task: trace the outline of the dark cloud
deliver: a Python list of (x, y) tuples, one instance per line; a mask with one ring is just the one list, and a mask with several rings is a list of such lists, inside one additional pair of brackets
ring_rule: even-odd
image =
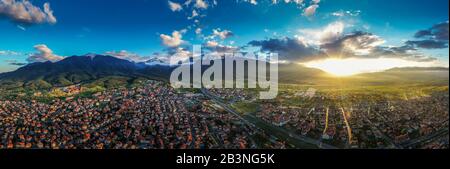
[(407, 45), (403, 45), (405, 46), (395, 47), (390, 47), (380, 46), (373, 49), (371, 54), (366, 57), (373, 58), (395, 58), (419, 62), (429, 62), (436, 61), (437, 59), (433, 57), (426, 56), (422, 54), (417, 52), (417, 49)]
[(413, 36), (418, 40), (411, 40), (406, 42), (406, 45), (408, 45), (419, 48), (430, 49), (437, 49), (448, 48), (449, 38), (449, 22), (447, 21), (435, 25), (428, 29), (419, 31)]
[(23, 66), (28, 64), (26, 63), (9, 63), (9, 65), (18, 66)]
[(417, 49), (409, 45), (403, 45), (405, 46), (395, 47), (390, 47), (390, 49), (394, 52), (399, 53), (403, 53), (403, 54), (408, 52), (411, 51), (417, 51)]
[(357, 31), (352, 33), (344, 35), (337, 39), (337, 40), (327, 43), (321, 45), (320, 48), (324, 50), (330, 55), (338, 55), (342, 57), (350, 57), (356, 55), (363, 55), (371, 51), (377, 46), (385, 42), (384, 41), (384, 40), (368, 32)]
[(297, 61), (306, 61), (318, 59), (328, 57), (324, 53), (317, 49), (311, 46), (309, 46), (305, 43), (297, 39), (290, 38), (287, 37), (279, 39), (274, 38), (265, 40), (257, 41), (252, 41), (247, 44), (254, 47), (260, 47), (261, 52), (267, 52), (278, 53), (280, 60)]
[(448, 41), (449, 39), (449, 22), (447, 21), (448, 22), (444, 22), (437, 24), (426, 30), (421, 30), (416, 33), (414, 37), (417, 38), (428, 38), (436, 40), (444, 41)]
[(26, 63), (21, 63), (16, 60), (6, 60), (4, 61), (10, 65), (17, 66), (23, 66), (28, 64)]
[[(402, 46), (389, 47), (383, 46), (384, 40), (377, 36), (368, 32), (356, 31), (351, 33), (342, 35), (336, 39), (328, 42), (319, 46), (311, 46), (299, 40), (290, 38), (272, 39), (257, 41), (252, 41), (247, 45), (255, 47), (260, 47), (262, 52), (279, 52), (280, 60), (284, 60), (298, 62), (307, 62), (307, 61), (324, 59), (332, 57), (347, 58), (394, 58), (419, 62), (427, 62), (436, 61), (436, 58), (427, 56), (419, 52), (418, 53), (417, 45), (412, 45), (408, 43)], [(420, 44), (421, 48), (426, 44)]]
[(420, 51), (420, 49), (437, 49), (448, 48), (449, 36), (449, 23), (447, 21), (435, 25), (425, 30), (420, 30), (414, 35), (414, 39), (407, 41), (401, 46), (384, 46), (382, 45), (385, 41), (381, 38), (369, 32), (357, 31), (346, 34), (339, 34), (334, 38), (318, 45), (311, 45), (301, 40), (303, 38), (291, 38), (287, 37), (283, 38), (275, 38), (258, 41), (252, 41), (248, 43), (249, 46), (260, 47), (260, 52), (275, 52), (279, 54), (280, 60), (284, 60), (298, 62), (307, 62), (307, 61), (324, 59), (333, 57), (342, 58), (394, 58), (418, 62), (428, 62), (437, 61), (436, 57), (428, 56)]
[(409, 41), (405, 42), (405, 44), (413, 47), (428, 49), (438, 49), (447, 48), (448, 46), (448, 41), (429, 40), (418, 40), (416, 41)]

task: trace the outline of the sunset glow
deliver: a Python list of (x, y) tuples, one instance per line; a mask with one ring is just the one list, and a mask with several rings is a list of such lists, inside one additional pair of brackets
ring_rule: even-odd
[(412, 67), (428, 65), (433, 65), (429, 62), (418, 62), (410, 61), (399, 59), (388, 58), (372, 59), (363, 59), (349, 58), (347, 59), (331, 59), (321, 60), (309, 62), (304, 64), (308, 67), (320, 69), (329, 73), (336, 76), (349, 76), (358, 74), (363, 73), (378, 72), (397, 67)]

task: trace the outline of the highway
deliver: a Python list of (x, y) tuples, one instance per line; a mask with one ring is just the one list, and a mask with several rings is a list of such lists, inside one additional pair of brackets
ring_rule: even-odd
[(426, 143), (430, 141), (432, 141), (437, 138), (439, 138), (446, 135), (448, 136), (449, 132), (449, 128), (444, 128), (442, 129), (437, 131), (429, 135), (425, 136), (402, 143), (403, 147), (410, 148), (422, 143)]
[(319, 140), (314, 139), (307, 137), (301, 136), (287, 130), (287, 129), (280, 127), (273, 126), (273, 125), (251, 116), (245, 116), (248, 118), (252, 119), (251, 121), (244, 118), (241, 114), (237, 112), (233, 109), (227, 104), (222, 102), (221, 99), (216, 96), (212, 94), (207, 90), (203, 88), (202, 90), (201, 88), (202, 93), (209, 98), (222, 107), (228, 112), (231, 113), (237, 117), (245, 123), (251, 126), (254, 126), (268, 134), (274, 136), (283, 137), (282, 139), (293, 144), (294, 145), (303, 145), (307, 144), (314, 145), (318, 148), (325, 149), (337, 149), (337, 147), (323, 143)]

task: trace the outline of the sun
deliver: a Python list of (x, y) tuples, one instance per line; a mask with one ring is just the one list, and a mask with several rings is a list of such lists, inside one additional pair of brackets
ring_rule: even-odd
[(423, 66), (427, 63), (422, 63), (392, 58), (376, 58), (368, 59), (350, 58), (345, 59), (328, 59), (304, 63), (305, 66), (313, 68), (317, 68), (338, 77), (342, 77), (355, 75), (363, 73), (378, 72), (397, 67), (404, 67)]

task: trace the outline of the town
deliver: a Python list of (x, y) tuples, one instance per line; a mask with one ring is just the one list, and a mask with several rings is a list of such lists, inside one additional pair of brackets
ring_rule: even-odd
[[(240, 89), (214, 89), (191, 90), (175, 89), (165, 82), (151, 80), (137, 86), (110, 89), (94, 93), (89, 97), (78, 97), (74, 94), (64, 98), (55, 98), (49, 102), (21, 99), (0, 101), (0, 148), (7, 149), (175, 149), (245, 149), (268, 148), (276, 149), (295, 148), (391, 148), (395, 149), (412, 148), (442, 149), (448, 147), (448, 92), (435, 92), (429, 96), (408, 99), (366, 98), (361, 100), (355, 96), (347, 98), (322, 92), (313, 88), (295, 90), (296, 92), (282, 92), (275, 100), (258, 100), (254, 90)], [(80, 92), (78, 85), (60, 89), (67, 93)]]
[(101, 149), (105, 148), (114, 149), (191, 149), (220, 148), (256, 148), (256, 142), (250, 137), (256, 133), (254, 128), (242, 124), (233, 116), (216, 109), (214, 105), (200, 96), (189, 94), (177, 94), (174, 89), (160, 82), (149, 82), (149, 84), (138, 88), (126, 89), (116, 89), (94, 94), (92, 98), (80, 98), (72, 100), (55, 99), (50, 103), (42, 103), (35, 101), (0, 101), (0, 148), (36, 148), (67, 149), (81, 148), (86, 149)]

